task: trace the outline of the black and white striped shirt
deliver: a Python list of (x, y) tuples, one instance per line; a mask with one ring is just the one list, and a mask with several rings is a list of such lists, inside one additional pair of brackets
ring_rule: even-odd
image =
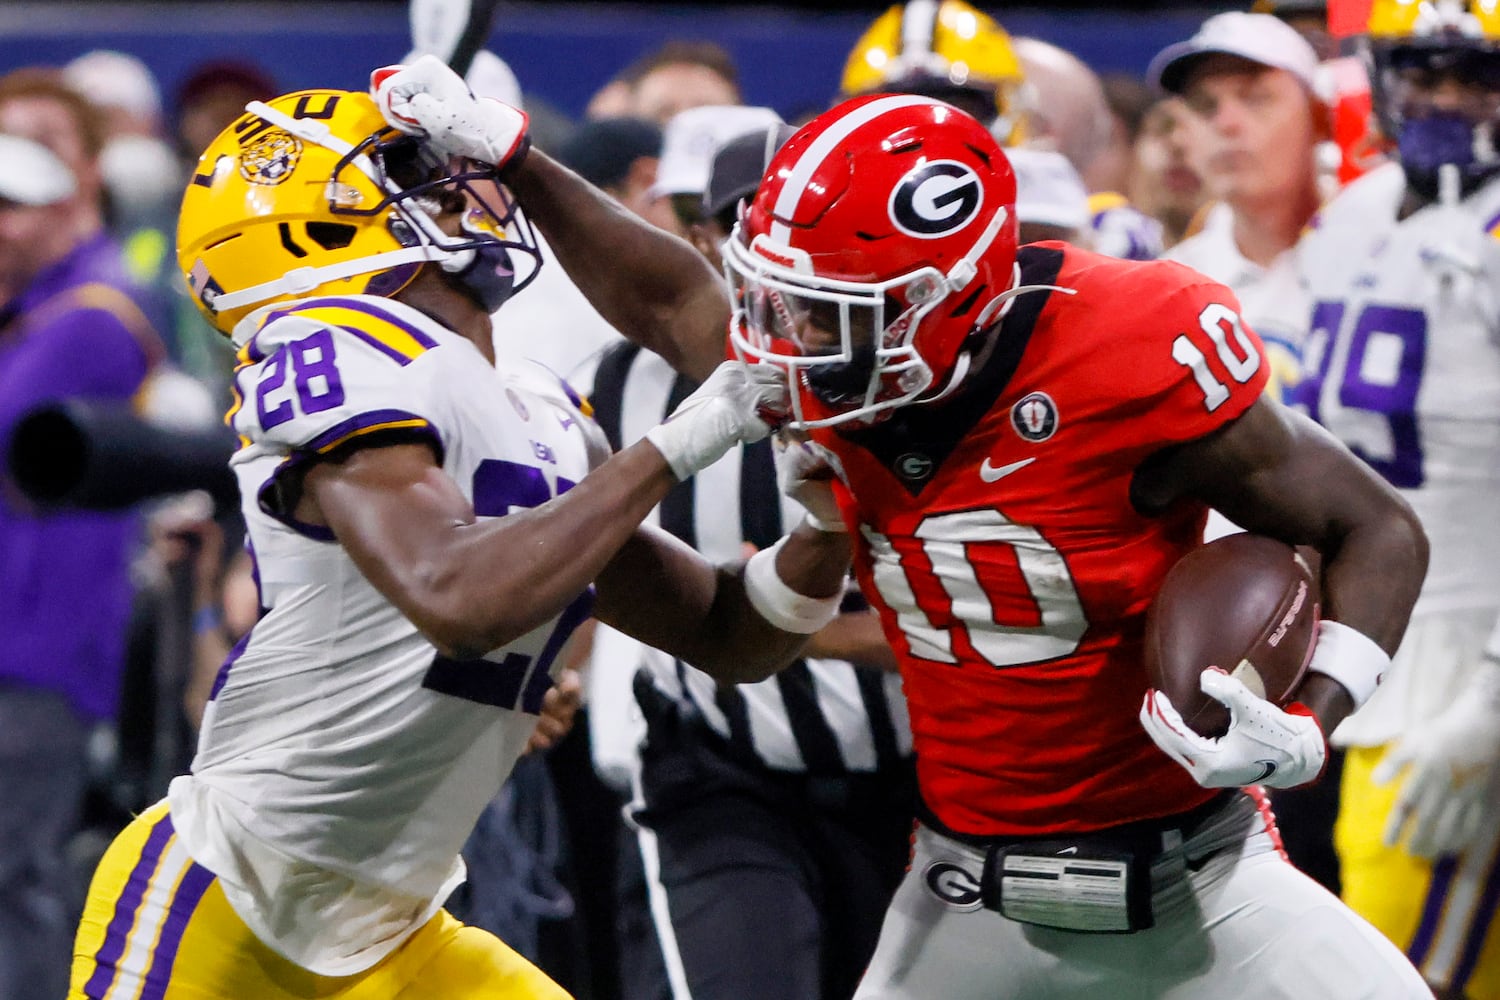
[[(642, 658), (662, 693), (690, 705), (745, 760), (749, 754), (769, 769), (824, 774), (886, 770), (911, 754), (911, 733), (899, 676), (839, 660), (801, 659), (770, 679), (754, 684), (721, 687), (707, 675), (659, 651), (645, 649)], [(772, 544), (801, 517), (801, 508), (778, 490), (769, 440), (737, 449), (670, 492), (652, 515), (657, 524), (716, 562), (732, 560)], [(695, 382), (674, 372), (658, 355), (624, 342), (607, 350), (597, 369), (591, 398), (598, 421), (617, 450), (640, 439), (696, 388)], [(596, 664), (596, 668), (617, 669), (616, 665)]]

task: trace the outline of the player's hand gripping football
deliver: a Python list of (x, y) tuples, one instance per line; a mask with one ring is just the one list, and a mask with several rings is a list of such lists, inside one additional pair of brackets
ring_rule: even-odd
[(529, 147), (528, 116), (521, 110), (496, 100), (476, 98), (459, 75), (430, 53), (408, 64), (383, 67), (371, 73), (370, 93), (389, 125), (405, 133), (426, 138), (434, 148), (445, 155), (462, 157), (494, 166), (497, 170), (521, 159)]
[(1319, 776), (1326, 758), (1326, 740), (1316, 719), (1298, 704), (1286, 711), (1253, 693), (1241, 682), (1214, 666), (1201, 673), (1200, 690), (1227, 706), (1231, 720), (1227, 731), (1217, 739), (1200, 735), (1187, 726), (1163, 692), (1148, 690), (1140, 712), (1140, 721), (1157, 746), (1184, 767), (1203, 787), (1234, 787), (1257, 784), (1283, 789), (1307, 783)]
[(1466, 690), (1440, 716), (1403, 736), (1386, 754), (1371, 774), (1373, 784), (1385, 785), (1406, 771), (1383, 835), (1387, 845), (1396, 846), (1405, 834), (1407, 851), (1429, 859), (1463, 850), (1478, 832), (1485, 805), (1500, 764), (1500, 661), (1484, 658)]
[(788, 403), (785, 371), (768, 364), (746, 365), (734, 359), (722, 363), (665, 421), (646, 433), (646, 438), (660, 451), (679, 480), (684, 480), (716, 461), (735, 445), (762, 440), (785, 418)]
[(773, 440), (773, 452), (780, 491), (795, 500), (805, 509), (807, 522), (819, 531), (833, 533), (848, 532), (832, 490), (833, 469), (827, 451), (819, 445), (784, 429)]

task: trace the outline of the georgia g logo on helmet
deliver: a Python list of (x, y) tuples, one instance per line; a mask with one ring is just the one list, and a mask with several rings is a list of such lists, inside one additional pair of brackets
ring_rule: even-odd
[(976, 216), (983, 201), (983, 186), (974, 170), (965, 164), (952, 160), (938, 160), (925, 163), (913, 169), (900, 180), (892, 191), (889, 204), (889, 215), (895, 226), (904, 233), (922, 239), (934, 239), (958, 231)]

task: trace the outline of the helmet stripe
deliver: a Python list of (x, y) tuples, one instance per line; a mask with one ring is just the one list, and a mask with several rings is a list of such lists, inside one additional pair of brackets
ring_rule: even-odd
[(939, 8), (938, 0), (910, 0), (903, 12), (901, 34), (901, 54), (918, 60), (934, 51)]
[(780, 220), (793, 218), (801, 198), (813, 176), (838, 145), (856, 129), (889, 112), (916, 105), (930, 105), (936, 103), (929, 97), (902, 94), (881, 98), (862, 105), (834, 123), (818, 137), (794, 163), (775, 203), (770, 231), (771, 240), (784, 245), (791, 245), (791, 228)]

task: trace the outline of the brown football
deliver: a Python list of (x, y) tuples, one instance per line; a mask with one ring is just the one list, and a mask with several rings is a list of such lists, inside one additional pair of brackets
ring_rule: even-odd
[(1241, 680), (1251, 691), (1281, 706), (1289, 702), (1305, 671), (1316, 639), (1319, 616), (1317, 580), (1310, 568), (1291, 546), (1265, 536), (1241, 533), (1221, 537), (1190, 552), (1170, 569), (1149, 610), (1146, 625), (1145, 660), (1150, 685), (1164, 692), (1189, 726), (1203, 736), (1220, 736), (1228, 729), (1229, 710), (1200, 691), (1199, 676), (1206, 667), (1217, 666)]

